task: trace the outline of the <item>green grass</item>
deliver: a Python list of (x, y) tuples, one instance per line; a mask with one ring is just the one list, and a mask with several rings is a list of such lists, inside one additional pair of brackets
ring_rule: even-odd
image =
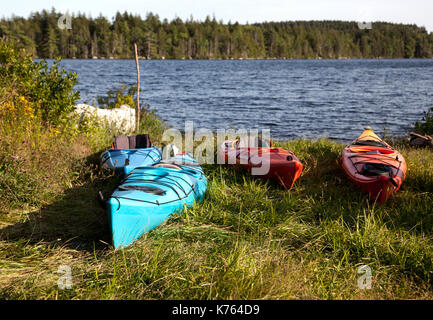
[[(205, 201), (185, 210), (123, 250), (114, 251), (111, 247), (106, 214), (98, 205), (96, 197), (98, 189), (110, 194), (118, 179), (101, 172), (97, 166), (99, 151), (89, 151), (80, 158), (80, 170), (70, 184), (36, 206), (27, 206), (3, 211), (0, 217), (0, 299), (407, 299), (433, 299), (433, 243), (432, 239), (433, 223), (433, 151), (425, 149), (411, 149), (403, 144), (399, 146), (408, 163), (408, 176), (401, 190), (383, 206), (374, 205), (351, 185), (344, 176), (338, 162), (343, 145), (323, 139), (316, 141), (300, 140), (276, 143), (294, 151), (304, 164), (304, 172), (291, 191), (284, 191), (275, 183), (254, 178), (236, 168), (216, 165), (203, 166), (210, 183)], [(68, 265), (72, 267), (73, 285), (72, 290), (60, 290), (57, 285), (59, 265)], [(371, 290), (360, 290), (357, 285), (359, 265), (371, 266), (373, 278)]]

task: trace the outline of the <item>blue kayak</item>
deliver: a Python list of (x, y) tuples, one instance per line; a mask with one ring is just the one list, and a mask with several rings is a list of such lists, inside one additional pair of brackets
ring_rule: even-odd
[(201, 202), (204, 198), (207, 186), (207, 180), (197, 161), (188, 154), (179, 154), (174, 157), (153, 166), (136, 168), (125, 178), (107, 201), (107, 206), (114, 248), (119, 248), (128, 246), (142, 235), (163, 223), (169, 216), (182, 210), (184, 205), (191, 206), (195, 202)]
[(162, 152), (159, 148), (151, 147), (152, 148), (132, 149), (110, 149), (104, 152), (101, 156), (101, 163), (102, 167), (107, 168), (113, 170), (118, 174), (128, 174), (137, 167), (147, 166), (151, 166), (161, 161), (162, 156)]

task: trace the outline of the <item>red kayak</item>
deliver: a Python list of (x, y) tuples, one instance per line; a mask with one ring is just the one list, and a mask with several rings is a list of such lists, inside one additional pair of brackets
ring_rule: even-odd
[(295, 182), (301, 175), (303, 167), (299, 159), (295, 156), (293, 152), (285, 149), (272, 147), (272, 141), (261, 139), (257, 139), (255, 144), (251, 144), (247, 147), (242, 147), (241, 139), (235, 140), (227, 140), (221, 145), (220, 152), (226, 163), (237, 165), (242, 167), (253, 175), (266, 179), (272, 179), (280, 183), (285, 189), (290, 190)]
[(405, 178), (407, 167), (403, 156), (384, 141), (378, 137), (370, 127), (366, 127), (363, 133), (342, 151), (342, 166), (349, 179), (363, 191), (370, 195), (371, 200), (376, 201), (382, 204), (395, 192), (399, 190)]

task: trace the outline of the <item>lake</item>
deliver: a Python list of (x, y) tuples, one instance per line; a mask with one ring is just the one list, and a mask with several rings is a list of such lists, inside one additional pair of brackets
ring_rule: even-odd
[[(358, 136), (364, 126), (370, 125), (380, 134), (405, 135), (414, 122), (421, 119), (424, 111), (433, 106), (433, 60), (376, 60), (140, 60), (141, 82), (141, 105), (146, 104), (173, 127), (183, 129), (187, 120), (194, 121), (195, 128), (222, 129), (236, 128), (259, 129), (270, 129), (272, 139), (315, 138), (324, 137), (344, 141), (351, 140)], [(98, 95), (105, 95), (109, 89), (114, 89), (122, 84), (136, 85), (136, 69), (134, 60), (66, 60), (61, 63), (65, 69), (79, 73), (79, 84), (76, 88), (81, 92), (81, 103), (93, 104)]]

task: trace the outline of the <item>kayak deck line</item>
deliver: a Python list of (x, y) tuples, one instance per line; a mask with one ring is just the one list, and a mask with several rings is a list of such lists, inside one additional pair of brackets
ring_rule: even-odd
[[(193, 191), (197, 197), (197, 191), (193, 183), (191, 183), (180, 175), (186, 174), (190, 176), (195, 180), (198, 179), (194, 176), (197, 174), (203, 174), (203, 170), (199, 167), (189, 168), (182, 168), (182, 170), (178, 170), (167, 168), (163, 168), (165, 172), (165, 170), (171, 170), (169, 175), (164, 175), (155, 174), (147, 173), (139, 173), (140, 169), (147, 170), (152, 169), (156, 170), (160, 170), (160, 167), (155, 167), (152, 166), (148, 167), (138, 167), (131, 172), (128, 176), (121, 181), (120, 186), (126, 186), (131, 185), (128, 183), (139, 183), (154, 184), (164, 186), (174, 191), (179, 198), (171, 201), (163, 202), (159, 202), (158, 200), (152, 201), (131, 198), (119, 196), (112, 196), (109, 198), (124, 199), (134, 201), (144, 202), (154, 204), (161, 205), (184, 199), (188, 197)], [(180, 179), (186, 183), (191, 189), (188, 193), (184, 188), (175, 178)], [(144, 176), (157, 177), (162, 178), (158, 180), (148, 179), (138, 179), (133, 177), (135, 176)], [(182, 197), (175, 187), (175, 186), (184, 194)], [(197, 173), (193, 173), (188, 170), (198, 171)], [(170, 181), (161, 181), (161, 179), (165, 179)], [(128, 190), (118, 190), (121, 191), (130, 191)]]
[[(155, 157), (150, 154), (151, 152), (156, 153), (160, 157), (162, 156), (162, 152), (159, 149), (151, 147), (153, 148), (147, 148), (146, 150), (134, 149), (110, 149), (106, 151), (107, 156), (102, 160), (102, 164), (103, 164), (114, 157), (114, 156), (118, 156), (120, 154), (129, 156), (132, 155), (142, 155), (147, 158), (147, 157), (151, 157), (154, 162), (158, 161), (158, 157)], [(111, 153), (115, 153), (115, 155), (111, 155)]]
[[(398, 171), (400, 167), (402, 162), (403, 161), (398, 160), (394, 158), (392, 159), (387, 159), (389, 160), (398, 161), (399, 165), (397, 166), (391, 163), (387, 162), (383, 159), (378, 158), (374, 157), (366, 157), (367, 159), (372, 160), (376, 160), (383, 164), (396, 168)], [(347, 158), (350, 159), (353, 165), (355, 166), (358, 164), (360, 164), (371, 163), (371, 162), (364, 160), (365, 161), (360, 160), (362, 161), (353, 162), (352, 159), (352, 158), (357, 157), (364, 157), (361, 155), (355, 155)]]
[[(183, 195), (187, 195), (187, 193), (183, 187), (181, 186), (179, 182), (174, 180), (175, 179), (169, 179), (171, 181), (157, 181), (149, 179), (135, 179), (130, 181), (133, 181), (131, 182), (145, 183), (149, 183), (158, 185), (165, 186), (173, 190), (179, 198), (180, 201), (182, 198), (177, 191), (175, 187), (176, 186), (171, 185), (170, 182), (175, 183), (178, 188), (185, 194)], [(181, 177), (176, 177), (181, 179), (186, 183), (194, 190), (194, 186)], [(167, 178), (168, 179), (168, 177), (164, 177), (162, 178)]]

